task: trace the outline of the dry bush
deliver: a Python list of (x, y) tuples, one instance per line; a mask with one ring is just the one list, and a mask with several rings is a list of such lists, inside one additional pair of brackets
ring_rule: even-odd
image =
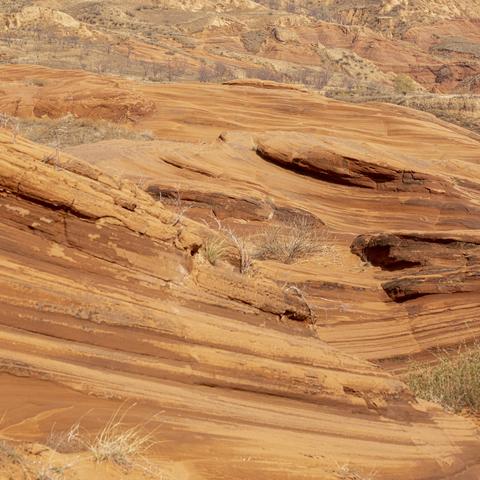
[[(22, 478), (28, 480), (64, 480), (64, 472), (72, 466), (71, 464), (59, 465), (55, 465), (51, 462), (52, 456), (49, 457), (48, 460), (31, 460), (18, 451), (11, 443), (1, 439), (0, 444), (0, 465), (2, 465), (10, 471), (8, 465), (19, 467), (22, 472)], [(13, 470), (17, 472), (19, 470)]]
[(245, 69), (245, 76), (248, 78), (263, 80), (268, 81), (283, 82), (286, 80), (285, 75), (275, 70), (270, 66), (265, 66), (258, 68), (249, 68)]
[(42, 87), (46, 85), (46, 81), (43, 81), (45, 80), (35, 78), (28, 81), (27, 80), (27, 85), (33, 86)]
[(478, 112), (480, 109), (480, 98), (478, 95), (466, 94), (444, 94), (444, 95), (424, 93), (415, 93), (406, 95), (394, 93), (381, 93), (380, 88), (376, 91), (364, 92), (348, 97), (340, 92), (329, 92), (328, 95), (341, 100), (351, 101), (355, 103), (376, 102), (381, 102), (404, 106), (418, 110), (430, 113), (443, 120), (460, 126), (476, 133), (480, 133), (480, 124)]
[(240, 38), (244, 47), (247, 52), (255, 54), (258, 53), (262, 45), (265, 41), (267, 37), (267, 32), (264, 30), (250, 30), (243, 33)]
[(415, 394), (420, 398), (438, 403), (448, 410), (458, 412), (465, 409), (478, 414), (480, 410), (480, 345), (468, 348), (462, 347), (457, 351), (455, 357), (444, 352), (438, 355), (438, 363), (432, 366), (414, 365), (404, 379)]
[(46, 443), (53, 452), (64, 453), (87, 452), (87, 455), (77, 456), (72, 462), (60, 465), (53, 454), (27, 467), (35, 474), (35, 480), (63, 480), (64, 473), (82, 462), (92, 460), (99, 463), (108, 462), (126, 471), (135, 470), (143, 473), (149, 478), (161, 479), (165, 478), (160, 469), (145, 458), (144, 454), (157, 443), (152, 439), (156, 435), (157, 428), (149, 428), (148, 424), (157, 418), (154, 416), (142, 424), (131, 426), (126, 424), (125, 417), (134, 405), (125, 408), (121, 406), (115, 411), (102, 429), (94, 436), (89, 435), (88, 432), (82, 430), (79, 423), (74, 424), (68, 431), (60, 432), (51, 432)]
[(416, 84), (413, 79), (409, 76), (405, 74), (400, 74), (395, 77), (394, 84), (395, 91), (398, 93), (406, 95), (406, 94), (411, 93), (417, 90)]
[(9, 129), (12, 135), (12, 141), (15, 145), (16, 139), (21, 130), (21, 126), (20, 121), (18, 118), (10, 116), (4, 113), (0, 113), (0, 127), (2, 128)]
[(154, 194), (156, 199), (162, 201), (164, 205), (172, 207), (172, 213), (174, 214), (171, 221), (171, 226), (176, 226), (182, 223), (187, 213), (193, 206), (183, 202), (180, 191), (178, 189), (169, 191), (165, 190), (165, 191), (155, 189), (151, 189), (147, 188), (146, 192), (151, 195), (153, 194), (153, 190), (155, 190)]
[(304, 216), (295, 216), (290, 223), (267, 229), (259, 236), (255, 257), (259, 259), (266, 259), (277, 260), (289, 264), (306, 257), (320, 253), (327, 253), (328, 246), (323, 242), (315, 222)]
[(210, 68), (204, 63), (202, 63), (199, 68), (198, 77), (199, 81), (203, 83), (209, 82), (212, 76), (212, 72)]

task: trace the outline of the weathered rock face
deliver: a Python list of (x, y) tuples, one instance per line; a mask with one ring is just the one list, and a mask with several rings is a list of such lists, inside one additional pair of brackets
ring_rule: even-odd
[[(45, 162), (52, 150), (0, 131), (0, 389), (9, 393), (0, 397), (8, 433), (20, 439), (45, 439), (54, 423), (64, 429), (95, 407), (105, 416), (124, 399), (138, 401), (141, 419), (162, 410), (158, 459), (186, 478), (337, 479), (339, 465), (349, 464), (359, 472), (375, 470), (386, 480), (477, 479), (479, 438), (473, 423), (415, 399), (400, 380), (366, 360), (404, 362), (403, 358), (422, 354), (430, 348), (472, 340), (480, 330), (477, 273), (480, 175), (477, 137), (425, 114), (393, 106), (344, 104), (291, 88), (264, 89), (256, 85), (150, 85), (120, 81), (117, 88), (140, 95), (155, 108), (131, 127), (151, 130), (164, 139), (150, 142), (115, 140), (73, 147), (56, 162)], [(213, 266), (205, 259), (205, 243), (226, 227), (255, 246), (265, 230), (291, 224), (299, 216), (318, 229), (321, 251), (292, 264), (255, 260), (250, 273), (241, 275), (235, 248)], [(93, 76), (78, 73), (79, 88), (94, 90), (110, 110), (110, 85)], [(45, 93), (62, 97), (71, 85), (55, 71), (48, 71)], [(18, 86), (27, 67), (4, 67), (3, 72), (13, 71)], [(437, 287), (443, 283), (455, 287), (446, 296)], [(11, 405), (22, 402), (21, 413)], [(85, 119), (95, 113), (83, 109)], [(87, 427), (98, 428), (98, 419)]]
[(450, 237), (446, 235), (413, 234), (389, 234), (369, 236), (360, 236), (352, 244), (352, 252), (360, 256), (364, 260), (385, 270), (396, 271), (405, 275), (384, 283), (382, 286), (386, 292), (394, 301), (401, 302), (426, 295), (439, 294), (470, 293), (478, 296), (480, 292), (480, 239), (470, 234)]
[[(68, 157), (55, 167), (42, 163), (42, 150), (23, 142), (9, 144), (9, 134), (0, 133), (0, 202), (2, 233), (0, 237), (2, 302), (0, 336), (2, 373), (51, 379), (79, 390), (135, 398), (147, 398), (172, 411), (196, 412), (207, 418), (215, 414), (239, 425), (249, 418), (256, 407), (255, 395), (269, 394), (287, 403), (300, 400), (308, 411), (311, 405), (329, 405), (328, 409), (360, 409), (376, 418), (379, 414), (396, 417), (402, 409), (407, 416), (425, 415), (409, 405), (410, 396), (402, 384), (370, 365), (336, 351), (309, 335), (293, 336), (276, 324), (276, 318), (304, 319), (310, 315), (302, 299), (281, 289), (271, 280), (262, 276), (244, 277), (227, 269), (210, 267), (197, 261), (199, 238), (194, 232), (196, 226), (173, 224), (170, 213), (132, 185), (101, 174), (95, 179), (68, 170)], [(244, 412), (239, 411), (230, 389), (246, 392)], [(329, 369), (338, 369), (341, 364), (345, 373), (328, 374)], [(225, 399), (221, 393), (212, 393), (211, 387), (225, 389)], [(262, 471), (252, 463), (244, 472)], [(286, 467), (281, 465), (276, 476), (280, 479)], [(219, 470), (226, 471), (232, 466), (227, 462)], [(203, 435), (216, 435), (210, 427)]]
[(344, 22), (357, 25), (368, 26), (393, 35), (400, 33), (411, 25), (428, 25), (445, 20), (451, 20), (467, 18), (479, 18), (479, 0), (461, 0), (457, 2), (446, 0), (376, 0), (360, 3), (353, 1), (333, 0), (330, 4), (332, 11), (337, 13)]
[(265, 136), (259, 136), (256, 141), (257, 147), (257, 154), (266, 160), (293, 171), (324, 181), (342, 185), (381, 190), (402, 192), (446, 193), (447, 189), (451, 190), (450, 185), (438, 178), (417, 172), (392, 168), (380, 159), (372, 160), (368, 154), (352, 157), (338, 153), (338, 148), (319, 137), (303, 134), (287, 132), (273, 132)]
[[(58, 77), (49, 84), (40, 79), (47, 78), (52, 71), (38, 66), (33, 70), (34, 74), (30, 76), (32, 72), (29, 67), (19, 67), (16, 73), (8, 76), (8, 82), (2, 85), (2, 98), (0, 102), (0, 108), (3, 113), (27, 118), (32, 117), (40, 118), (45, 117), (57, 119), (69, 114), (82, 118), (101, 119), (121, 123), (127, 123), (134, 122), (153, 113), (155, 107), (152, 101), (131, 90), (126, 90), (121, 87), (121, 83), (113, 79), (97, 76), (90, 92), (82, 88), (82, 79), (86, 76), (81, 72), (71, 72), (66, 79)], [(54, 84), (58, 82), (63, 83), (64, 79), (69, 86), (60, 92), (55, 92)], [(16, 80), (20, 80), (24, 85), (19, 84)]]

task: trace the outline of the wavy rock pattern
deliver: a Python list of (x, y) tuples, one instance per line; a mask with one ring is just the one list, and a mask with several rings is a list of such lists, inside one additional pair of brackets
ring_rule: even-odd
[[(64, 426), (93, 406), (104, 410), (125, 398), (139, 401), (141, 415), (162, 410), (159, 458), (170, 464), (179, 478), (335, 479), (340, 465), (351, 464), (359, 473), (374, 470), (383, 478), (475, 480), (480, 475), (478, 430), (470, 420), (449, 414), (431, 404), (416, 401), (401, 381), (368, 359), (393, 369), (401, 367), (406, 356), (424, 354), (429, 348), (473, 339), (478, 329), (478, 229), (479, 141), (464, 131), (417, 112), (390, 106), (351, 106), (302, 92), (242, 86), (150, 86), (123, 82), (118, 88), (134, 90), (154, 106), (152, 113), (138, 120), (131, 128), (154, 130), (170, 140), (149, 142), (113, 141), (71, 148), (56, 166), (44, 161), (50, 150), (0, 131), (0, 386), (10, 393), (0, 400), (0, 411), (11, 409), (15, 398), (22, 402), (22, 419), (16, 410), (6, 416), (6, 430), (20, 438), (39, 438), (50, 430), (53, 417)], [(215, 232), (212, 213), (241, 235), (286, 222), (299, 212), (319, 221), (327, 251), (292, 265), (258, 261), (250, 275), (240, 275), (236, 262), (228, 259), (213, 267), (201, 257), (202, 242)], [(171, 202), (177, 191), (188, 212), (180, 221)], [(85, 86), (95, 84), (95, 77), (81, 74)], [(453, 290), (440, 290), (453, 279)], [(11, 67), (19, 77), (23, 67)]]

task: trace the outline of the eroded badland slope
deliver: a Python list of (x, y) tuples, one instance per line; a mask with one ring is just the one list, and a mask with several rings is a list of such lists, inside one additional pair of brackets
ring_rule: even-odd
[(218, 2), (202, 0), (179, 1), (131, 0), (84, 1), (76, 0), (17, 0), (3, 2), (0, 8), (0, 62), (5, 63), (30, 63), (56, 67), (82, 68), (90, 71), (113, 73), (158, 81), (198, 80), (220, 82), (227, 79), (250, 77), (302, 83), (331, 92), (355, 90), (366, 93), (392, 93), (395, 89), (396, 74), (407, 74), (415, 80), (409, 90), (441, 92), (478, 92), (480, 70), (479, 29), (480, 7), (476, 1), (383, 0), (362, 2), (340, 0), (319, 2), (271, 0), (267, 1), (233, 0)]
[[(153, 470), (97, 463), (81, 448), (59, 453), (29, 442), (49, 443), (52, 431), (64, 431), (79, 421), (86, 434), (94, 434), (119, 406), (136, 402), (123, 419), (131, 426), (151, 418), (156, 443), (149, 453), (157, 478), (180, 479), (412, 479), (477, 479), (480, 475), (480, 435), (472, 421), (415, 398), (396, 374), (411, 358), (428, 359), (430, 350), (473, 341), (478, 334), (480, 305), (480, 165), (480, 139), (476, 135), (424, 113), (390, 105), (351, 105), (288, 86), (258, 82), (223, 85), (176, 84), (154, 85), (87, 73), (19, 65), (1, 67), (0, 111), (23, 120), (70, 115), (77, 121), (110, 121), (131, 132), (151, 131), (153, 140), (116, 139), (62, 148), (63, 130), (56, 149), (28, 141), (9, 123), (0, 132), (0, 412), (5, 412), (0, 431), (16, 450), (0, 449), (0, 478), (102, 479), (151, 477)], [(307, 255), (282, 258), (271, 254), (272, 233), (293, 227), (316, 245)], [(43, 466), (51, 477), (39, 477)]]

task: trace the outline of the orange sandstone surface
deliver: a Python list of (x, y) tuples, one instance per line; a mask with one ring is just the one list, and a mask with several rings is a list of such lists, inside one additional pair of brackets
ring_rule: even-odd
[[(261, 82), (229, 85), (152, 85), (76, 72), (56, 71), (40, 67), (0, 66), (2, 82), (1, 110), (24, 118), (73, 116), (122, 122), (134, 130), (152, 130), (157, 141), (113, 140), (70, 148), (60, 153), (0, 130), (0, 414), (4, 412), (0, 435), (13, 441), (43, 443), (54, 425), (63, 430), (80, 420), (84, 428), (95, 433), (122, 402), (137, 402), (125, 418), (131, 424), (154, 416), (156, 444), (150, 453), (169, 479), (315, 479), (358, 478), (347, 472), (363, 472), (385, 480), (479, 479), (480, 473), (480, 435), (474, 423), (414, 397), (396, 375), (410, 357), (427, 358), (431, 349), (473, 341), (478, 334), (480, 305), (480, 139), (472, 133), (413, 110), (389, 105), (349, 105), (293, 88), (266, 88)], [(305, 218), (318, 227), (324, 249), (293, 263), (255, 259), (250, 270), (242, 275), (234, 252), (212, 266), (202, 253), (209, 238), (227, 229), (255, 245), (266, 229), (291, 222), (295, 218)], [(142, 474), (118, 472), (82, 459), (64, 478), (142, 478)], [(0, 479), (21, 478), (22, 470), (11, 464), (0, 473)], [(35, 443), (25, 455), (46, 457)]]

